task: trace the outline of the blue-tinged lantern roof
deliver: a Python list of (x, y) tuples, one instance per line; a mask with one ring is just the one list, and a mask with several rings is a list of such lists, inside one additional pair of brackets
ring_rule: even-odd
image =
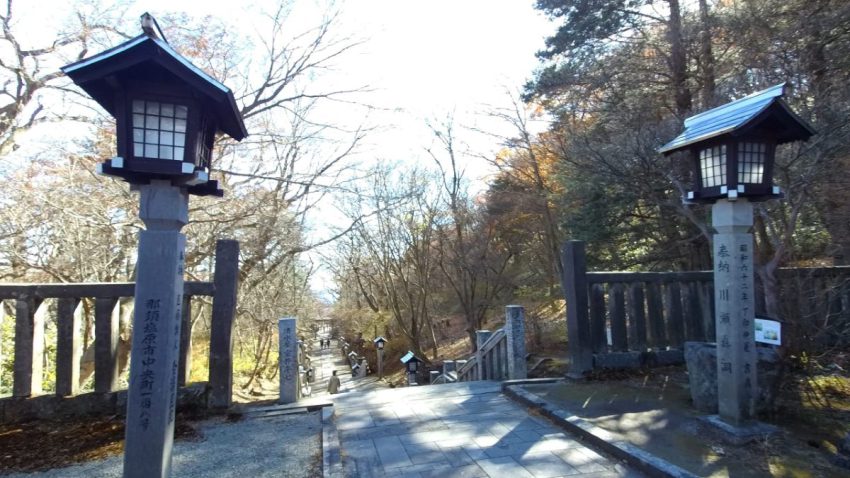
[(403, 364), (406, 364), (412, 360), (417, 362), (421, 362), (414, 354), (412, 351), (408, 351), (408, 353), (406, 354), (400, 359)]
[(387, 341), (384, 337), (380, 336), (379, 336), (373, 339), (374, 344), (380, 341), (386, 342)]
[(660, 153), (669, 154), (687, 148), (695, 144), (726, 134), (734, 135), (749, 129), (761, 123), (769, 116), (774, 116), (778, 127), (770, 128), (778, 143), (809, 139), (815, 133), (814, 129), (792, 111), (782, 99), (786, 85), (782, 83), (688, 118), (684, 122), (685, 129), (681, 134), (659, 149)]
[(115, 92), (119, 87), (114, 78), (123, 74), (130, 78), (137, 78), (140, 73), (147, 73), (155, 68), (180, 80), (188, 87), (204, 96), (207, 104), (218, 119), (218, 125), (220, 130), (238, 141), (245, 138), (248, 134), (231, 90), (196, 66), (178, 53), (166, 42), (153, 36), (143, 34), (93, 56), (63, 67), (62, 71), (111, 114), (116, 117), (117, 109)]

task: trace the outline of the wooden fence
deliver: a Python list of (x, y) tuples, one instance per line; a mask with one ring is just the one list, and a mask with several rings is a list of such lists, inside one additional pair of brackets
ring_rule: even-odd
[[(563, 283), (567, 307), (568, 346), (571, 362), (570, 374), (579, 376), (595, 368), (624, 368), (680, 363), (683, 359), (682, 347), (685, 341), (715, 341), (713, 271), (677, 272), (587, 272), (584, 241), (568, 241), (561, 251), (565, 271)], [(813, 340), (826, 344), (834, 344), (850, 336), (850, 266), (820, 268), (786, 268), (778, 270), (780, 308), (787, 335), (802, 330)], [(763, 298), (757, 285), (756, 315), (764, 315)]]
[[(15, 325), (12, 396), (0, 400), (0, 423), (77, 412), (101, 412), (122, 414), (126, 391), (119, 390), (119, 312), (121, 303), (133, 300), (135, 283), (57, 283), (53, 284), (0, 284), (0, 310), (6, 301), (14, 301)], [(238, 241), (224, 240), (217, 243), (213, 282), (186, 282), (184, 286), (179, 374), (179, 386), (186, 386), (191, 365), (190, 348), (190, 318), (194, 297), (212, 297), (211, 333), (209, 351), (209, 378), (198, 393), (181, 393), (185, 397), (194, 397), (194, 401), (211, 408), (229, 407), (232, 399), (232, 329), (235, 317), (239, 246)], [(84, 300), (94, 304), (94, 392), (80, 394), (81, 329), (81, 310)], [(55, 395), (42, 395), (46, 318), (51, 300), (56, 300), (55, 312), (57, 328)]]

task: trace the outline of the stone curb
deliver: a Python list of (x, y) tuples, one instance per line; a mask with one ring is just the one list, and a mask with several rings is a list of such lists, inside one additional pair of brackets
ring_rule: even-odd
[(532, 393), (522, 389), (519, 385), (535, 383), (555, 383), (561, 379), (537, 379), (505, 382), (502, 387), (503, 393), (510, 398), (525, 405), (547, 417), (559, 426), (581, 438), (590, 444), (597, 447), (652, 477), (691, 478), (697, 478), (698, 476), (653, 455), (625, 441), (616, 439), (608, 432), (580, 418), (567, 410), (558, 408)]
[(343, 470), (342, 468), (339, 437), (334, 417), (334, 405), (323, 407), (321, 413), (322, 437), (322, 474), (323, 478), (343, 478)]

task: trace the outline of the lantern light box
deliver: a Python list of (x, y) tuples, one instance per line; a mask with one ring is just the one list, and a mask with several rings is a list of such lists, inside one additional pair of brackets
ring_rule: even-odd
[(145, 13), (141, 18), (144, 33), (124, 43), (81, 61), (66, 66), (61, 70), (116, 119), (117, 156), (100, 164), (97, 169), (104, 174), (119, 177), (132, 184), (147, 184), (152, 179), (169, 179), (174, 185), (185, 186), (191, 195), (223, 195), (216, 182), (209, 179), (211, 155), (217, 133), (223, 133), (240, 142), (248, 134), (231, 90), (180, 55), (167, 43), (158, 28), (145, 28), (145, 24), (156, 24), (154, 19)]
[(815, 133), (814, 129), (792, 111), (782, 98), (787, 86), (783, 83), (688, 118), (684, 121), (685, 130), (658, 151), (667, 155), (680, 151), (690, 151), (694, 179), (692, 190), (687, 193), (686, 202), (713, 202), (719, 199), (735, 200), (739, 197), (745, 197), (755, 202), (782, 196), (780, 189), (772, 184), (776, 145), (801, 140), (805, 141)]

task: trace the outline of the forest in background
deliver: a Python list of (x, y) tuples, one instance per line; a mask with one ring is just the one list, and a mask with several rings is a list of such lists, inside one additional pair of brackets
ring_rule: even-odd
[[(540, 68), (513, 98), (513, 108), (481, 112), (512, 127), (509, 136), (476, 130), (501, 149), (495, 156), (471, 150), (462, 140), (468, 128), (448, 115), (433, 120), (416, 167), (387, 158), (361, 163), (355, 154), (370, 127), (326, 122), (319, 113), (323, 107), (358, 108), (346, 99), (366, 90), (362, 84), (322, 91), (314, 79), (330, 70), (336, 58), (355, 52), (359, 39), (336, 37), (332, 10), (313, 25), (294, 28), (287, 19), (297, 1), (269, 12), (266, 30), (250, 40), (230, 32), (221, 19), (163, 15), (158, 19), (174, 49), (234, 90), (251, 135), (244, 143), (218, 142), (213, 172), (225, 189), (225, 199), (192, 198), (186, 264), (187, 280), (209, 280), (216, 238), (237, 238), (241, 245), (239, 301), (235, 348), (241, 387), (277, 373), (277, 318), (299, 316), (307, 334), (312, 318), (331, 316), (344, 336), (381, 334), (428, 360), (438, 358), (448, 318), (470, 336), (511, 302), (530, 305), (531, 344), (541, 347), (566, 337), (538, 326), (537, 311), (557, 310), (561, 297), (559, 247), (566, 238), (587, 240), (591, 270), (691, 270), (711, 268), (707, 208), (683, 205), (681, 198), (690, 180), (682, 157), (663, 158), (656, 150), (681, 130), (683, 118), (771, 85), (789, 82), (788, 103), (820, 133), (808, 142), (781, 148), (774, 179), (785, 192), (785, 200), (760, 203), (756, 209), (757, 268), (761, 284), (770, 284), (778, 266), (846, 264), (850, 261), (848, 151), (850, 111), (850, 4), (840, 0), (539, 0), (535, 5), (560, 27), (539, 51)], [(81, 2), (64, 30), (43, 45), (23, 46), (16, 40), (15, 5), (10, 1), (0, 17), (3, 29), (0, 71), (4, 85), (0, 119), (0, 173), (6, 186), (0, 196), (0, 279), (4, 282), (105, 282), (134, 280), (138, 201), (124, 183), (96, 176), (93, 165), (113, 154), (113, 124), (60, 75), (58, 67), (136, 35), (137, 24), (120, 4), (108, 9)], [(20, 159), (30, 132), (71, 121), (90, 125), (91, 134)], [(308, 284), (316, 268), (302, 254), (322, 244), (331, 245), (325, 261), (337, 284), (332, 304), (319, 299)], [(348, 219), (336, 230), (316, 240), (307, 218), (333, 203)], [(487, 160), (496, 171), (482, 192), (473, 189), (465, 165), (472, 160)], [(3, 386), (10, 384), (12, 319), (2, 324)], [(200, 307), (191, 320), (196, 344), (208, 334), (209, 307)], [(86, 348), (91, 346), (93, 312), (83, 321)], [(193, 377), (204, 377), (203, 350), (199, 350)], [(129, 303), (122, 323), (125, 336), (129, 333)], [(542, 118), (549, 122), (544, 131), (530, 126)]]

